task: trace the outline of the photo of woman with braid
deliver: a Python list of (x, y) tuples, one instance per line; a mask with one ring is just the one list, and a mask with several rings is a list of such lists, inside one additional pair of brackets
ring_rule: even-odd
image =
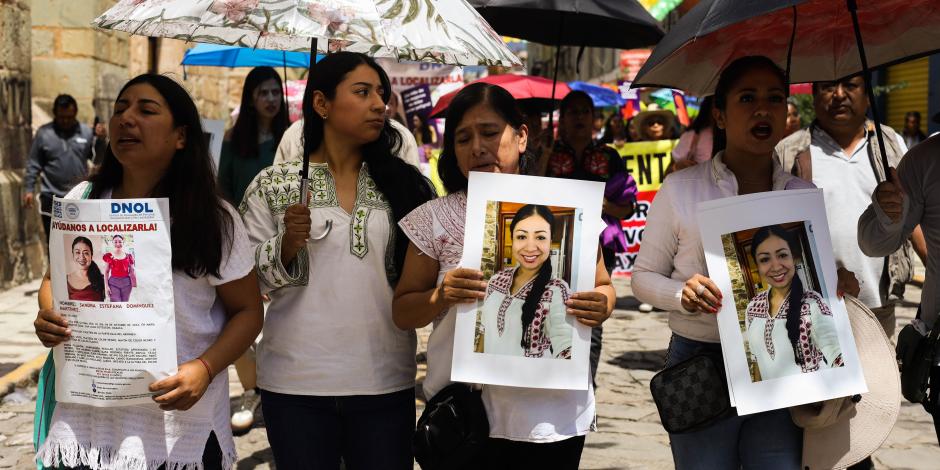
[(555, 224), (555, 216), (547, 206), (529, 204), (521, 207), (513, 217), (508, 230), (511, 237), (511, 255), (517, 264), (499, 270), (489, 279), (482, 307), (478, 312), (476, 352), (509, 355), (524, 357), (570, 359), (573, 328), (566, 321), (566, 302), (572, 294), (567, 282), (554, 276), (551, 257), (552, 251), (552, 231)]
[[(70, 245), (71, 249), (70, 254), (76, 268), (67, 274), (66, 284), (69, 300), (100, 302), (104, 301), (105, 291), (104, 277), (98, 265), (94, 260), (94, 247), (92, 242), (89, 238), (82, 236), (75, 236)], [(68, 242), (63, 245), (69, 247)]]
[(751, 364), (756, 363), (759, 375), (756, 379), (752, 371), (752, 379), (765, 380), (843, 366), (842, 354), (832, 313), (821, 294), (804, 286), (804, 281), (798, 273), (803, 250), (796, 235), (779, 224), (758, 228), (751, 239), (750, 253), (760, 279), (760, 284), (769, 288), (755, 295), (747, 305), (744, 324), (744, 335)]

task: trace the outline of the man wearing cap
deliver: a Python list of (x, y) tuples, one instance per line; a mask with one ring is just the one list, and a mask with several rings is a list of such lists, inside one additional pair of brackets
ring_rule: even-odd
[(93, 130), (87, 125), (79, 122), (76, 118), (78, 110), (76, 101), (71, 95), (63, 94), (56, 97), (53, 103), (53, 122), (43, 125), (37, 130), (29, 153), (27, 167), (23, 181), (24, 193), (22, 197), (23, 206), (28, 209), (32, 208), (36, 202), (35, 189), (37, 177), (41, 180), (39, 199), (44, 229), (48, 240), (50, 230), (52, 201), (54, 196), (63, 197), (76, 184), (87, 176), (90, 162), (92, 161), (95, 136)]
[[(823, 189), (834, 253), (838, 267), (854, 272), (859, 281), (860, 291), (858, 298), (876, 314), (890, 338), (895, 330), (894, 304), (888, 300), (903, 297), (905, 285), (911, 278), (913, 270), (911, 244), (907, 243), (896, 252), (886, 258), (866, 256), (859, 248), (855, 227), (858, 218), (870, 202), (870, 195), (877, 184), (885, 179), (886, 170), (883, 165), (873, 123), (865, 118), (869, 103), (863, 76), (856, 76), (832, 82), (818, 82), (813, 85), (814, 104), (816, 119), (808, 128), (801, 129), (780, 142), (775, 150), (782, 167)], [(896, 166), (907, 150), (902, 138), (888, 126), (882, 126), (889, 165)], [(923, 248), (923, 234), (914, 234), (915, 247)]]
[[(920, 318), (914, 320), (914, 326), (923, 335), (931, 329), (940, 327), (937, 320), (940, 315), (940, 257), (936, 256), (940, 249), (940, 165), (937, 158), (940, 153), (940, 136), (932, 136), (918, 145), (908, 153), (895, 172), (892, 168), (892, 180), (878, 184), (871, 197), (872, 202), (859, 218), (857, 228), (861, 251), (871, 256), (884, 256), (891, 253), (904, 243), (918, 226), (922, 226), (927, 245), (926, 250), (935, 254), (926, 260), (926, 276), (922, 292)], [(934, 366), (931, 373), (929, 401), (933, 404), (934, 425), (940, 442), (940, 367)]]

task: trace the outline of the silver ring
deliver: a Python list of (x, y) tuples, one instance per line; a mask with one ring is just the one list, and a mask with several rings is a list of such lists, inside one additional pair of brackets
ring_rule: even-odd
[(695, 291), (697, 296), (700, 296), (705, 292), (706, 288), (704, 285), (700, 284), (696, 289)]

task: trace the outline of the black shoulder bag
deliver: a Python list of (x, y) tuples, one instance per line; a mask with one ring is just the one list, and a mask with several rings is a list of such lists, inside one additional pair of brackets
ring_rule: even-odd
[(902, 394), (909, 402), (922, 404), (930, 413), (935, 405), (928, 400), (928, 389), (940, 387), (940, 384), (929, 384), (931, 370), (934, 365), (938, 347), (938, 336), (940, 336), (940, 328), (936, 324), (927, 336), (922, 335), (910, 324), (902, 329), (898, 336), (896, 351), (898, 364), (900, 369), (901, 388)]
[(663, 426), (667, 432), (674, 434), (691, 432), (705, 428), (727, 417), (734, 415), (735, 411), (731, 406), (722, 357), (717, 354), (700, 354), (665, 369), (653, 376), (650, 383), (651, 392)]
[(462, 383), (454, 383), (441, 390), (428, 401), (424, 410), (418, 421), (413, 439), (413, 449), (416, 460), (423, 470), (447, 469), (452, 470), (479, 468), (479, 460), (489, 435), (489, 423), (482, 400), (482, 391), (472, 389), (469, 385)]

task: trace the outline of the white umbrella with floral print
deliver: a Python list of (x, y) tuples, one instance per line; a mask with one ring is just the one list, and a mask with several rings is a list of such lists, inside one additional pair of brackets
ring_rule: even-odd
[(485, 20), (464, 0), (122, 0), (92, 22), (97, 28), (123, 31), (138, 35), (171, 38), (187, 41), (291, 51), (310, 51), (312, 40), (319, 44), (318, 52), (325, 53), (343, 50), (366, 53), (371, 56), (462, 65), (518, 65), (519, 61)]

